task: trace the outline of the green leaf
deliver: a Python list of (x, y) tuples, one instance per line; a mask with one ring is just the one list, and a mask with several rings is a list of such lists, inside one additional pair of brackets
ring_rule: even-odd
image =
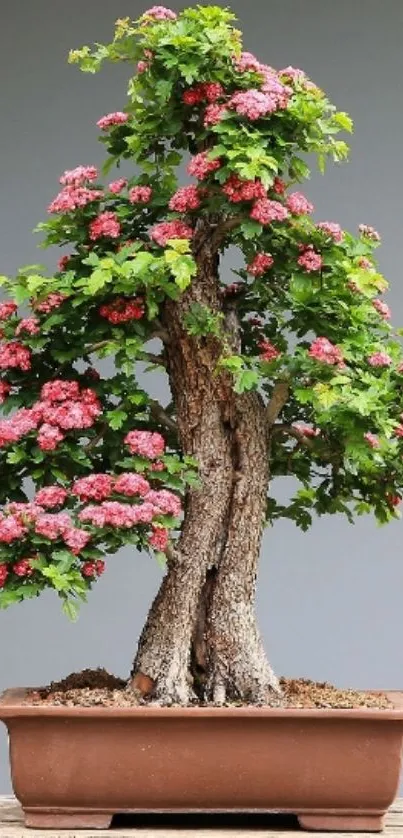
[(251, 390), (251, 389), (255, 388), (259, 381), (259, 373), (255, 370), (243, 370), (236, 378), (236, 382), (234, 388), (235, 392), (240, 393)]
[(65, 614), (72, 622), (76, 622), (78, 618), (79, 614), (79, 604), (74, 601), (70, 599), (63, 599), (62, 609)]

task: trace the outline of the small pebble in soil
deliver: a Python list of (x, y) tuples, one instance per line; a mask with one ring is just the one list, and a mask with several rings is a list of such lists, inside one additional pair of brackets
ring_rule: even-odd
[[(51, 705), (72, 707), (76, 706), (89, 707), (97, 706), (112, 707), (131, 707), (146, 703), (126, 687), (128, 682), (109, 673), (104, 669), (100, 668), (94, 670), (86, 669), (79, 673), (72, 673), (63, 680), (52, 682), (48, 687), (34, 691), (30, 691), (25, 700), (26, 705)], [(280, 682), (284, 697), (284, 707), (297, 709), (310, 708), (336, 708), (340, 709), (367, 708), (383, 709), (392, 707), (389, 699), (383, 693), (369, 693), (347, 689), (339, 689), (326, 682), (316, 682), (306, 679), (297, 679), (281, 678)]]

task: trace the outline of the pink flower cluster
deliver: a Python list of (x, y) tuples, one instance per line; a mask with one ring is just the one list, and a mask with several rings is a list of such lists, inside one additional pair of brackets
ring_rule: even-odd
[(177, 17), (176, 13), (170, 9), (163, 6), (156, 5), (152, 7), (143, 14), (143, 17), (147, 17), (156, 20), (175, 20)]
[(39, 333), (40, 329), (39, 319), (33, 317), (27, 318), (22, 318), (16, 328), (15, 332), (16, 336), (17, 336), (24, 332), (30, 335), (35, 335)]
[(374, 353), (368, 357), (368, 362), (370, 366), (375, 367), (388, 367), (392, 364), (392, 360), (391, 356), (387, 353), (383, 351), (379, 351)]
[(283, 195), (286, 189), (286, 183), (279, 177), (275, 177), (273, 183), (272, 188), (273, 190), (276, 194)]
[(61, 304), (67, 299), (66, 295), (59, 292), (51, 292), (40, 302), (34, 302), (33, 305), (34, 310), (47, 314), (56, 308), (60, 307)]
[(118, 297), (110, 303), (104, 305), (100, 307), (99, 312), (102, 317), (106, 319), (114, 325), (128, 321), (141, 319), (144, 315), (144, 301), (140, 298), (126, 299), (122, 297)]
[(378, 232), (372, 227), (364, 224), (359, 224), (359, 230), (360, 234), (375, 242), (380, 242), (381, 238)]
[(103, 195), (103, 191), (89, 188), (84, 186), (66, 186), (54, 199), (48, 206), (48, 213), (67, 213), (86, 206), (91, 202), (102, 199)]
[(169, 239), (191, 239), (193, 235), (193, 231), (191, 227), (180, 220), (175, 220), (158, 223), (152, 227), (149, 233), (151, 239), (156, 242), (159, 246), (164, 247)]
[(4, 419), (0, 419), (0, 448), (13, 443), (18, 442), (21, 437), (37, 428), (38, 421), (34, 411), (32, 409), (22, 408), (15, 413), (12, 417)]
[(8, 576), (8, 570), (5, 564), (0, 564), (0, 588), (4, 587), (6, 581)]
[(286, 200), (286, 205), (290, 212), (294, 215), (298, 216), (302, 215), (311, 214), (314, 210), (314, 205), (310, 202), (307, 199), (301, 192), (296, 192), (289, 195)]
[(78, 517), (81, 522), (93, 524), (93, 526), (103, 528), (107, 526), (122, 528), (130, 528), (138, 524), (144, 523), (149, 524), (158, 513), (153, 505), (147, 502), (133, 506), (115, 501), (103, 501), (99, 506), (91, 505), (85, 508), (79, 513)]
[(394, 435), (400, 438), (403, 438), (403, 423), (402, 425), (401, 423), (397, 425), (394, 430)]
[(29, 371), (31, 368), (31, 353), (29, 349), (17, 341), (11, 341), (0, 345), (0, 369), (19, 369), (22, 371)]
[(105, 131), (114, 126), (124, 124), (128, 121), (129, 117), (128, 113), (121, 112), (113, 112), (106, 115), (99, 119), (96, 124), (101, 130)]
[(189, 185), (190, 186), (185, 186), (178, 189), (171, 198), (169, 202), (169, 210), (180, 212), (185, 212), (197, 209), (201, 203), (200, 197), (197, 186)]
[(44, 487), (37, 492), (34, 498), (34, 503), (45, 508), (53, 508), (62, 505), (66, 501), (68, 494), (64, 488), (56, 485), (51, 485)]
[(211, 173), (219, 169), (221, 165), (221, 162), (219, 158), (209, 159), (208, 152), (204, 151), (199, 153), (192, 157), (187, 167), (187, 172), (192, 176), (196, 176), (199, 180), (203, 180)]
[(159, 514), (167, 514), (177, 517), (181, 514), (182, 508), (180, 499), (173, 493), (168, 490), (163, 489), (161, 490), (150, 490), (145, 497), (148, 504), (152, 504), (158, 515)]
[(66, 170), (60, 178), (60, 183), (65, 186), (79, 187), (86, 183), (97, 180), (98, 176), (98, 171), (96, 167), (92, 166), (79, 166), (71, 170)]
[(367, 432), (363, 434), (364, 438), (372, 448), (379, 448), (380, 446), (380, 442), (378, 436), (370, 432)]
[(373, 271), (374, 270), (374, 266), (371, 260), (370, 260), (366, 257), (361, 257), (358, 261), (358, 265), (361, 269), (365, 270), (369, 270)]
[(152, 187), (145, 185), (138, 185), (129, 190), (129, 199), (131, 203), (147, 203), (151, 199), (152, 193)]
[(343, 239), (344, 235), (343, 231), (339, 224), (332, 222), (325, 221), (317, 223), (317, 229), (324, 233), (328, 237), (333, 239), (336, 243), (340, 243)]
[(165, 553), (167, 549), (169, 540), (169, 534), (167, 529), (159, 526), (153, 526), (152, 530), (153, 530), (152, 534), (149, 538), (149, 545), (159, 552)]
[(13, 573), (20, 577), (28, 577), (33, 575), (34, 569), (31, 564), (31, 559), (21, 559), (13, 565), (12, 569)]
[(9, 394), (12, 388), (10, 383), (4, 381), (0, 381), (0, 405), (4, 403), (5, 400)]
[(265, 340), (260, 341), (259, 345), (260, 351), (261, 349), (260, 356), (261, 360), (270, 362), (278, 358), (281, 354), (279, 350), (269, 341), (264, 339)]
[(391, 311), (388, 305), (380, 299), (376, 298), (376, 299), (372, 300), (372, 305), (381, 316), (383, 318), (388, 321), (391, 317)]
[(274, 260), (270, 253), (257, 253), (253, 259), (247, 266), (248, 273), (257, 277), (263, 275), (274, 264)]
[(127, 183), (127, 179), (123, 178), (120, 178), (116, 180), (109, 183), (108, 187), (108, 191), (112, 193), (113, 194), (120, 194), (121, 191), (126, 187)]
[(23, 537), (26, 533), (26, 529), (23, 524), (12, 516), (6, 516), (0, 515), (0, 543), (9, 544)]
[(285, 220), (289, 214), (287, 209), (278, 201), (270, 200), (266, 198), (262, 198), (255, 202), (250, 213), (250, 217), (255, 220), (264, 225), (266, 225), (276, 221), (280, 222)]
[(0, 321), (4, 321), (8, 319), (13, 315), (14, 315), (18, 308), (17, 304), (12, 301), (7, 301), (0, 304)]
[(308, 356), (313, 359), (325, 364), (332, 365), (343, 363), (343, 356), (340, 348), (331, 343), (326, 337), (317, 337), (312, 343), (308, 352)]
[(89, 229), (90, 240), (95, 241), (103, 237), (118, 238), (121, 232), (121, 227), (118, 219), (116, 213), (109, 211), (105, 211), (97, 216), (90, 224)]
[(182, 98), (183, 102), (188, 105), (193, 105), (207, 101), (211, 103), (223, 96), (224, 90), (221, 84), (217, 82), (207, 82), (205, 83), (200, 83), (184, 91)]
[(240, 91), (234, 94), (227, 103), (227, 107), (235, 110), (239, 115), (244, 116), (254, 121), (273, 112), (277, 109), (277, 103), (273, 97), (257, 89), (252, 89), (245, 91)]
[(233, 61), (235, 68), (241, 73), (248, 72), (259, 72), (261, 66), (260, 62), (251, 52), (243, 51), (240, 56), (234, 56)]
[(320, 435), (320, 429), (311, 426), (303, 422), (296, 422), (298, 423), (293, 423), (292, 427), (297, 431), (301, 433), (306, 437), (310, 438), (314, 438)]
[(311, 272), (318, 271), (321, 269), (323, 261), (321, 255), (314, 249), (312, 245), (304, 246), (304, 244), (301, 248), (301, 253), (297, 261), (300, 266), (303, 267), (306, 272)]
[(112, 476), (107, 474), (97, 473), (87, 477), (81, 478), (74, 482), (72, 489), (72, 493), (78, 496), (83, 501), (93, 500), (100, 501), (104, 500), (110, 496), (112, 492), (113, 482)]
[(211, 103), (207, 107), (204, 113), (204, 127), (208, 127), (210, 125), (214, 125), (220, 122), (223, 115), (227, 108), (226, 104)]
[(105, 562), (102, 560), (97, 560), (93, 562), (88, 561), (83, 563), (81, 570), (83, 576), (88, 578), (99, 577), (104, 572), (105, 568)]
[(255, 180), (249, 180), (240, 178), (237, 174), (232, 174), (223, 185), (222, 190), (227, 197), (229, 201), (236, 203), (243, 201), (249, 201), (259, 199), (266, 199), (266, 190), (262, 183), (259, 179)]
[(34, 525), (35, 534), (45, 537), (52, 541), (62, 538), (64, 542), (69, 548), (74, 555), (78, 555), (85, 547), (91, 539), (91, 534), (86, 531), (74, 526), (69, 515), (63, 511), (58, 513), (42, 513), (37, 516)]
[(132, 454), (136, 454), (151, 459), (155, 459), (164, 454), (165, 448), (165, 441), (161, 434), (154, 432), (137, 430), (133, 430), (127, 434), (124, 441), (128, 446)]

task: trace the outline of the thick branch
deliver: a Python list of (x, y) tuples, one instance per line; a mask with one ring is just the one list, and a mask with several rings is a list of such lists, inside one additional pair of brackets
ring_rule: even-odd
[(212, 236), (211, 241), (212, 252), (216, 252), (224, 240), (228, 232), (229, 232), (242, 224), (246, 217), (242, 215), (238, 215), (236, 216), (231, 216), (221, 223), (217, 225), (217, 226)]
[(177, 434), (178, 432), (178, 428), (176, 422), (167, 414), (162, 406), (155, 400), (151, 400), (149, 404), (150, 404), (150, 410), (152, 417), (158, 421), (162, 425), (169, 430)]
[(274, 386), (271, 398), (266, 407), (266, 417), (269, 430), (271, 429), (287, 401), (289, 394), (289, 386), (287, 382), (283, 381), (278, 381)]
[(139, 360), (149, 362), (156, 365), (166, 367), (167, 365), (165, 358), (161, 355), (153, 354), (155, 353), (144, 352)]

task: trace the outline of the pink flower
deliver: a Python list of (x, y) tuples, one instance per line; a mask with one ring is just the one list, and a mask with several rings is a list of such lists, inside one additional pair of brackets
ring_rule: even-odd
[(58, 513), (44, 513), (38, 516), (36, 519), (34, 528), (36, 533), (51, 540), (55, 540), (72, 529), (72, 522), (70, 516), (65, 512), (60, 512)]
[(260, 72), (261, 64), (257, 58), (251, 53), (246, 51), (242, 52), (240, 56), (234, 56), (233, 61), (235, 68), (241, 73), (249, 71), (256, 72)]
[(142, 17), (146, 17), (151, 18), (155, 20), (175, 20), (177, 17), (176, 13), (170, 9), (163, 6), (157, 6), (152, 7), (144, 13)]
[(256, 201), (254, 204), (250, 213), (250, 217), (264, 225), (270, 224), (274, 221), (282, 221), (286, 219), (289, 214), (287, 209), (279, 202), (264, 198)]
[(80, 394), (80, 387), (77, 381), (73, 381), (58, 379), (53, 380), (45, 383), (41, 389), (41, 399), (56, 402), (61, 402), (67, 400), (74, 400), (79, 398)]
[(12, 569), (14, 574), (20, 577), (32, 576), (33, 572), (34, 572), (34, 568), (32, 568), (30, 559), (21, 559), (13, 565)]
[(79, 187), (65, 187), (53, 200), (48, 207), (48, 213), (67, 213), (86, 206), (91, 202), (102, 199), (103, 195), (102, 190), (91, 189), (81, 186)]
[(100, 501), (105, 499), (111, 495), (112, 491), (113, 481), (112, 476), (108, 474), (96, 473), (87, 477), (81, 478), (74, 482), (72, 489), (72, 493), (78, 496), (82, 501), (95, 500)]
[(324, 221), (317, 224), (317, 229), (323, 232), (328, 237), (333, 239), (336, 243), (340, 243), (343, 239), (344, 235), (343, 231), (339, 224), (331, 222)]
[(108, 191), (114, 194), (118, 194), (124, 189), (127, 184), (127, 179), (123, 178), (121, 178), (116, 180), (109, 183), (108, 187)]
[(27, 318), (23, 318), (19, 323), (16, 328), (15, 332), (16, 336), (20, 335), (22, 332), (26, 332), (27, 334), (34, 335), (38, 334), (40, 330), (40, 325), (38, 319), (34, 317)]
[(98, 171), (96, 167), (92, 166), (79, 166), (71, 170), (66, 170), (60, 178), (60, 183), (66, 186), (72, 186), (77, 187), (81, 186), (85, 183), (97, 180), (98, 176)]
[(403, 436), (403, 424), (399, 424), (395, 427), (394, 431), (394, 435), (400, 438), (402, 438)]
[(293, 66), (289, 66), (279, 71), (279, 75), (286, 76), (288, 80), (292, 81), (296, 81), (300, 82), (306, 80), (306, 75), (303, 70), (296, 68), (291, 67)]
[(380, 242), (381, 240), (379, 233), (372, 227), (364, 224), (360, 224), (358, 229), (359, 229), (360, 234), (375, 242)]
[(148, 70), (150, 65), (148, 61), (140, 60), (137, 64), (137, 71), (140, 75), (141, 74)]
[(286, 205), (290, 212), (294, 215), (298, 216), (302, 215), (311, 214), (314, 210), (314, 205), (308, 201), (306, 197), (300, 192), (296, 192), (288, 195), (286, 201)]
[(129, 528), (134, 525), (133, 515), (135, 507), (115, 501), (104, 501), (98, 506), (90, 506), (86, 507), (79, 513), (78, 517), (81, 522), (86, 522), (90, 523), (94, 526), (102, 528), (106, 526)]
[(364, 438), (372, 448), (379, 448), (380, 446), (380, 442), (378, 436), (370, 432), (366, 432), (365, 434), (364, 432)]
[(261, 361), (262, 360), (269, 362), (273, 361), (281, 355), (280, 351), (268, 340), (265, 339), (259, 342), (259, 347), (261, 351), (260, 354)]
[(309, 357), (322, 363), (330, 365), (338, 364), (343, 362), (343, 357), (340, 348), (331, 343), (326, 337), (317, 337), (312, 343), (308, 352)]
[(391, 317), (391, 312), (389, 307), (386, 303), (381, 300), (376, 298), (377, 299), (372, 300), (372, 305), (381, 316), (383, 318), (388, 321)]
[(91, 534), (85, 531), (75, 527), (71, 527), (63, 532), (63, 539), (65, 543), (70, 549), (74, 555), (78, 555), (91, 539)]
[(139, 474), (131, 473), (122, 473), (115, 482), (113, 491), (116, 493), (121, 494), (131, 497), (137, 495), (144, 496), (150, 491), (150, 485), (146, 479)]
[(0, 420), (0, 448), (7, 444), (17, 442), (23, 436), (36, 428), (39, 421), (35, 414), (35, 410), (23, 408), (15, 413), (12, 417)]
[(274, 180), (272, 187), (275, 193), (280, 195), (284, 194), (286, 187), (286, 185), (284, 181), (279, 177), (275, 177)]
[(96, 124), (101, 130), (105, 131), (114, 126), (124, 124), (128, 121), (129, 117), (128, 113), (121, 112), (113, 112), (106, 115), (99, 119)]
[(184, 91), (182, 95), (182, 100), (184, 104), (192, 106), (201, 102), (205, 100), (203, 85), (199, 84)]
[(39, 431), (37, 439), (39, 448), (42, 450), (53, 450), (57, 447), (58, 443), (64, 439), (64, 434), (57, 428), (49, 424), (45, 423), (41, 427)]
[(196, 177), (200, 180), (204, 180), (210, 173), (219, 169), (221, 165), (221, 161), (217, 158), (213, 159), (209, 159), (209, 152), (205, 151), (199, 153), (192, 157), (187, 167), (187, 172), (191, 175)]
[(300, 266), (304, 268), (307, 273), (320, 270), (322, 266), (322, 258), (320, 254), (314, 250), (313, 245), (307, 245), (303, 250), (297, 261)]
[(388, 503), (391, 508), (396, 507), (400, 505), (402, 499), (401, 496), (392, 494), (388, 492), (385, 496)]
[(4, 321), (11, 317), (17, 311), (18, 307), (16, 303), (12, 301), (7, 301), (0, 304), (0, 321)]
[(152, 227), (149, 233), (151, 239), (163, 248), (166, 244), (169, 239), (191, 239), (193, 235), (193, 231), (191, 227), (180, 220), (160, 222)]
[(26, 528), (16, 519), (12, 515), (0, 518), (0, 543), (9, 544), (23, 537), (26, 532)]
[(33, 308), (38, 311), (46, 314), (50, 313), (53, 309), (57, 308), (67, 299), (66, 295), (59, 292), (52, 292), (46, 296), (42, 302), (36, 302), (33, 304)]
[(193, 185), (183, 187), (179, 188), (171, 198), (169, 202), (169, 209), (173, 211), (184, 212), (197, 209), (201, 203), (197, 187)]
[(112, 301), (111, 303), (101, 306), (99, 310), (100, 315), (113, 324), (117, 324), (134, 320), (140, 320), (144, 315), (144, 301), (140, 298), (127, 299), (119, 297)]
[(148, 470), (154, 473), (155, 472), (160, 472), (165, 470), (165, 465), (163, 461), (155, 461), (148, 464)]
[(45, 508), (52, 508), (63, 504), (69, 495), (64, 488), (56, 485), (51, 485), (42, 488), (35, 494), (34, 503)]
[(371, 367), (389, 367), (392, 363), (392, 359), (389, 354), (383, 351), (373, 353), (367, 360)]
[(11, 341), (0, 345), (0, 369), (19, 369), (22, 371), (29, 371), (31, 368), (31, 353), (29, 349), (22, 344), (16, 341)]
[(242, 179), (233, 173), (227, 180), (221, 189), (227, 197), (229, 201), (234, 202), (248, 201), (258, 199), (266, 199), (267, 195), (266, 190), (262, 183), (259, 179), (255, 180)]
[(260, 276), (264, 274), (274, 264), (274, 260), (270, 253), (257, 253), (251, 263), (247, 264), (247, 272), (255, 276)]
[(223, 115), (227, 108), (228, 107), (224, 104), (211, 103), (206, 107), (204, 114), (204, 127), (208, 127), (210, 125), (214, 125), (221, 121)]
[(374, 266), (372, 262), (368, 258), (364, 257), (360, 257), (358, 261), (358, 266), (364, 270), (374, 270)]
[(5, 400), (9, 394), (12, 388), (10, 384), (8, 382), (0, 381), (0, 405), (4, 403)]
[(227, 107), (232, 108), (239, 114), (248, 118), (254, 121), (276, 110), (277, 104), (271, 96), (256, 89), (251, 89), (246, 91), (239, 91), (233, 95), (227, 104)]
[(123, 441), (129, 446), (129, 448), (132, 454), (136, 454), (151, 459), (155, 459), (164, 454), (165, 448), (165, 440), (158, 432), (154, 432), (138, 430), (133, 430), (128, 433)]
[(182, 507), (180, 499), (173, 493), (167, 490), (164, 489), (160, 490), (152, 490), (148, 492), (145, 499), (147, 503), (155, 507), (159, 513), (172, 515), (177, 518), (182, 513)]
[(118, 238), (121, 232), (121, 227), (118, 219), (116, 213), (108, 211), (102, 213), (91, 222), (89, 229), (90, 239), (95, 241), (103, 237)]
[(147, 203), (151, 199), (152, 193), (152, 188), (149, 186), (143, 185), (139, 185), (132, 188), (129, 192), (129, 199), (131, 203)]
[(203, 101), (214, 102), (218, 99), (223, 96), (224, 92), (222, 85), (216, 82), (209, 82), (205, 83), (200, 83), (186, 90), (182, 96), (182, 100), (185, 104), (193, 106)]
[(11, 502), (5, 507), (5, 511), (9, 514), (13, 515), (16, 520), (24, 527), (28, 522), (29, 524), (35, 521), (38, 516), (43, 513), (43, 509), (30, 502), (26, 503), (18, 502)]
[(162, 527), (154, 526), (152, 535), (149, 538), (149, 545), (158, 551), (165, 553), (168, 546), (169, 538), (169, 534), (167, 529)]
[(310, 438), (314, 438), (320, 435), (320, 428), (315, 428), (302, 422), (293, 423), (292, 427), (301, 433), (306, 437)]
[(204, 95), (206, 100), (210, 102), (215, 102), (219, 98), (223, 96), (224, 90), (221, 84), (217, 82), (207, 82), (203, 84)]
[(81, 568), (81, 572), (85, 577), (89, 578), (102, 575), (105, 569), (105, 562), (102, 560), (98, 560), (94, 562), (84, 562)]
[(6, 580), (8, 576), (8, 570), (5, 564), (0, 564), (0, 588), (2, 588), (5, 586)]

